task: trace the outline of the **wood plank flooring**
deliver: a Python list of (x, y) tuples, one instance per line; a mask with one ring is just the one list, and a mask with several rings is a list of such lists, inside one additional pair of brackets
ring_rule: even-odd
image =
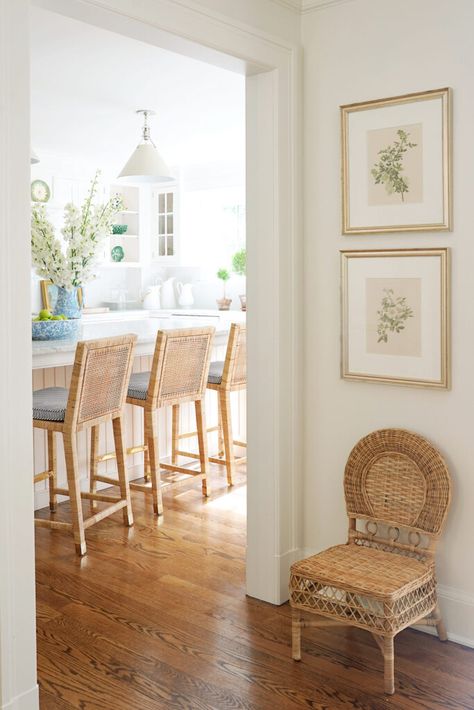
[[(235, 486), (229, 493), (223, 472), (216, 470), (212, 474), (213, 494), (203, 502), (198, 481), (188, 483), (182, 489), (164, 492), (165, 515), (158, 521), (153, 517), (150, 499), (134, 492), (135, 527), (129, 530), (123, 528), (121, 512), (86, 531), (88, 554), (82, 561), (75, 556), (72, 539), (63, 533), (37, 528), (37, 576), (38, 654), (41, 710), (152, 710), (179, 708), (189, 710), (281, 710), (300, 707), (327, 710), (354, 708), (361, 710), (474, 710), (474, 651), (449, 642), (442, 644), (437, 639), (411, 630), (403, 632), (396, 641), (396, 696), (383, 696), (382, 658), (370, 635), (355, 629), (304, 630), (302, 663), (292, 662), (290, 655), (290, 611), (288, 605), (276, 607), (245, 597), (245, 474), (240, 472)], [(67, 517), (67, 504), (63, 504), (57, 518)]]

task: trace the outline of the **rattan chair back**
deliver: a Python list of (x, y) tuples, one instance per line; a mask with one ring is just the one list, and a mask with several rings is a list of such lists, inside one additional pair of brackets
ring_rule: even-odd
[[(451, 497), (451, 479), (445, 463), (438, 451), (424, 438), (411, 432), (399, 429), (384, 429), (372, 433), (360, 440), (352, 450), (345, 468), (344, 487), (347, 511), (350, 521), (350, 536), (355, 542), (377, 545), (383, 541), (396, 548), (419, 550), (424, 547), (434, 550), (434, 543), (439, 535), (446, 517)], [(365, 521), (365, 531), (361, 530), (357, 520)]]
[(246, 341), (246, 325), (233, 323), (230, 330), (222, 379), (222, 385), (224, 388), (237, 389), (245, 387), (247, 380), (247, 364)]
[(81, 342), (77, 345), (65, 420), (65, 427), (71, 426), (71, 429), (78, 429), (95, 425), (101, 421), (119, 416), (124, 408), (132, 365), (136, 335), (131, 334), (122, 336)]
[(153, 409), (164, 406), (201, 400), (205, 394), (210, 362), (212, 344), (215, 330), (214, 326), (170, 331), (159, 331), (157, 337), (151, 372), (147, 401)]

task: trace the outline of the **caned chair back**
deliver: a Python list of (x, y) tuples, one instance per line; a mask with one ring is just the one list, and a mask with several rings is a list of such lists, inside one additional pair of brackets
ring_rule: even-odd
[(79, 342), (77, 346), (64, 425), (73, 428), (83, 428), (120, 415), (124, 408), (132, 365), (136, 335), (130, 334), (124, 336)]
[[(347, 511), (350, 521), (350, 538), (359, 543), (366, 544), (384, 538), (391, 546), (411, 550), (421, 550), (424, 544), (423, 537), (428, 539), (427, 549), (434, 549), (434, 542), (441, 532), (449, 506), (451, 494), (451, 479), (446, 465), (439, 452), (424, 438), (411, 432), (399, 429), (386, 429), (373, 432), (359, 441), (351, 452), (345, 468), (344, 486)], [(365, 521), (365, 532), (356, 523), (357, 519)]]
[(151, 372), (147, 401), (153, 409), (163, 406), (195, 401), (202, 399), (205, 393), (209, 370), (212, 345), (215, 327), (205, 327), (168, 331), (158, 331)]
[(246, 325), (233, 323), (230, 330), (222, 379), (222, 386), (234, 389), (242, 388), (246, 386), (247, 378), (246, 328)]

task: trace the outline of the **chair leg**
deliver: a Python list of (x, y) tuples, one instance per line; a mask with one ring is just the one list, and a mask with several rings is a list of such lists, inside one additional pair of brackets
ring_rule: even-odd
[(123, 439), (122, 424), (122, 420), (120, 416), (113, 420), (113, 431), (118, 473), (121, 498), (127, 501), (127, 505), (123, 509), (123, 514), (124, 524), (130, 528), (133, 524), (133, 515), (132, 511), (130, 490), (125, 463), (125, 451)]
[(223, 433), (222, 417), (220, 399), (218, 395), (218, 452), (217, 456), (222, 458), (224, 455), (224, 440)]
[(57, 494), (55, 493), (57, 486), (57, 457), (55, 436), (53, 431), (48, 430), (47, 435), (48, 457), (48, 469), (51, 475), (50, 475), (48, 484), (49, 486), (49, 506), (51, 512), (56, 512), (57, 502)]
[(207, 435), (205, 412), (205, 408), (203, 400), (196, 400), (195, 405), (197, 432), (199, 449), (200, 463), (200, 469), (203, 475), (202, 482), (202, 493), (205, 497), (210, 495), (210, 491), (207, 479), (208, 458)]
[(391, 695), (395, 693), (394, 676), (394, 636), (385, 636), (383, 640), (382, 650), (384, 659), (384, 687), (385, 693)]
[(81, 495), (77, 459), (77, 449), (76, 434), (65, 433), (63, 436), (69, 494), (70, 500), (72, 524), (73, 535), (77, 554), (81, 556), (86, 555), (86, 546), (83, 519)]
[(153, 503), (153, 507), (155, 515), (163, 515), (163, 509), (161, 485), (160, 463), (159, 456), (158, 435), (156, 421), (156, 412), (145, 411), (144, 417), (145, 421), (145, 441), (148, 446), (150, 465), (150, 472), (152, 485)]
[(176, 465), (178, 461), (178, 457), (176, 453), (178, 449), (179, 435), (179, 428), (180, 408), (179, 404), (177, 404), (172, 406), (172, 450), (171, 463)]
[[(150, 458), (148, 448), (146, 448), (144, 452), (144, 478), (146, 482), (150, 482), (151, 475)], [(146, 436), (144, 441), (145, 445), (147, 445)]]
[(297, 661), (301, 661), (301, 615), (300, 611), (296, 609), (292, 609), (292, 656), (293, 660)]
[(440, 641), (446, 641), (448, 640), (446, 628), (442, 617), (440, 609), (439, 604), (437, 604), (433, 612), (433, 618), (436, 623), (436, 627), (438, 635)]
[(227, 474), (227, 482), (229, 486), (233, 486), (233, 478), (235, 470), (235, 463), (232, 432), (230, 398), (230, 393), (224, 390), (220, 390), (219, 395), (221, 416), (225, 449), (225, 462)]
[[(98, 471), (99, 440), (99, 426), (97, 425), (91, 427), (91, 442), (90, 465), (90, 492), (94, 494), (97, 490), (97, 482), (96, 478)], [(90, 500), (90, 503), (93, 510), (97, 509), (97, 501)]]

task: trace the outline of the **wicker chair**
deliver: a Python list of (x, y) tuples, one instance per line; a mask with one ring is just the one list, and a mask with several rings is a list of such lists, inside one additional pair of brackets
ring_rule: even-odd
[[(209, 462), (225, 465), (228, 485), (232, 486), (236, 463), (245, 463), (246, 456), (235, 458), (234, 446), (246, 448), (246, 442), (233, 439), (230, 396), (232, 392), (246, 388), (247, 384), (246, 359), (246, 325), (233, 323), (230, 330), (225, 359), (226, 360), (211, 362), (207, 388), (216, 391), (218, 398), (219, 425), (207, 429), (208, 433), (218, 431), (218, 442), (219, 450), (216, 456), (209, 456)], [(173, 420), (173, 461), (176, 461), (178, 456), (194, 456), (191, 452), (179, 449), (178, 444), (180, 440), (196, 436), (198, 432), (179, 433), (178, 426), (178, 418)]]
[[(64, 522), (51, 519), (35, 518), (35, 526), (72, 531), (77, 553), (82, 556), (86, 553), (85, 529), (123, 508), (124, 523), (128, 526), (133, 525), (130, 491), (126, 475), (122, 427), (123, 413), (132, 364), (136, 335), (127, 335), (113, 338), (81, 342), (77, 345), (70, 388), (54, 387), (33, 392), (33, 426), (47, 431), (48, 443), (48, 470), (34, 476), (34, 483), (47, 479), (49, 483), (50, 510), (55, 513), (58, 494), (68, 496), (70, 500), (72, 522)], [(76, 438), (77, 432), (90, 427), (94, 433), (99, 424), (112, 420), (118, 469), (119, 496), (103, 495), (96, 492), (84, 492), (80, 490)], [(63, 435), (68, 488), (57, 487), (57, 476), (55, 431)], [(82, 498), (108, 503), (108, 507), (88, 518), (83, 519)]]
[[(450, 501), (451, 487), (449, 472), (439, 452), (424, 438), (405, 430), (387, 429), (374, 432), (362, 439), (353, 449), (346, 464), (344, 485), (349, 527), (348, 542), (293, 564), (290, 579), (290, 601), (293, 617), (292, 626), (293, 660), (301, 660), (301, 628), (312, 626), (329, 626), (342, 623), (371, 631), (384, 657), (385, 693), (394, 694), (394, 638), (401, 630), (412, 625), (435, 625), (440, 641), (447, 638), (437, 601), (435, 571), (435, 547), (445, 520)], [(301, 612), (309, 612), (326, 618), (305, 621)]]
[[(200, 469), (196, 470), (169, 463), (160, 462), (158, 442), (158, 427), (156, 416), (159, 409), (171, 405), (173, 422), (179, 416), (179, 405), (194, 402), (198, 431), (205, 432), (205, 416), (204, 399), (215, 327), (205, 327), (167, 331), (158, 331), (151, 371), (131, 374), (127, 403), (142, 408), (144, 413), (145, 437), (144, 443), (127, 449), (127, 453), (131, 454), (144, 451), (145, 457), (145, 483), (130, 482), (130, 489), (152, 494), (154, 513), (160, 516), (163, 512), (160, 469), (182, 473), (202, 479), (202, 494), (208, 496), (210, 491), (207, 479), (207, 438), (200, 433), (199, 440), (199, 453)], [(98, 455), (98, 430), (91, 446), (91, 491), (95, 490), (96, 481), (112, 482), (110, 478), (97, 474), (98, 464), (113, 457), (113, 453)], [(151, 485), (147, 482), (151, 477)]]

